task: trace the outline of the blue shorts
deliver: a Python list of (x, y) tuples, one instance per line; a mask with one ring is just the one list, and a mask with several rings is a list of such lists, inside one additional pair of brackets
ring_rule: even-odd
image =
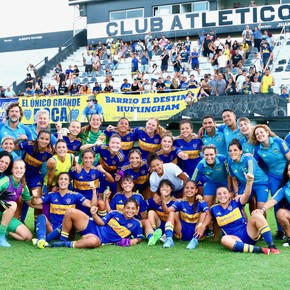
[(32, 177), (33, 176), (29, 177), (31, 176), (26, 176), (26, 182), (29, 189), (31, 189), (37, 187), (42, 187), (44, 182), (44, 176), (39, 173)]
[[(252, 198), (254, 194), (256, 197), (257, 202), (265, 202), (268, 200), (269, 190), (269, 184), (265, 183), (266, 184), (254, 184), (252, 187), (252, 192), (249, 198), (248, 202), (249, 202), (251, 198)], [(239, 195), (242, 194), (243, 194), (245, 187), (244, 185), (239, 184)]]
[(182, 230), (181, 231), (181, 240), (186, 241), (190, 241), (192, 239), (195, 232), (195, 228), (196, 224), (188, 223), (184, 223), (186, 222), (181, 221)]
[(162, 233), (165, 233), (165, 224), (167, 223), (161, 220), (160, 222), (160, 226), (159, 227), (162, 231)]
[(215, 183), (210, 181), (206, 181), (204, 184), (203, 196), (215, 196), (217, 188), (222, 187), (227, 187), (228, 185), (227, 181), (222, 182), (218, 183)]
[(282, 175), (280, 176), (275, 175), (270, 173), (268, 173), (269, 182), (270, 186), (271, 196), (273, 196), (276, 192), (279, 189), (282, 178)]
[(260, 237), (260, 234), (257, 238), (257, 240), (254, 240), (248, 235), (246, 225), (244, 225), (246, 226), (242, 228), (233, 234), (231, 234), (237, 237), (243, 242), (251, 245), (255, 245), (257, 241)]
[(96, 236), (100, 239), (102, 245), (102, 243), (101, 234), (99, 228), (93, 220), (92, 218), (89, 218), (89, 221), (87, 226), (85, 230), (79, 232), (79, 233), (81, 236), (85, 235), (92, 234)]

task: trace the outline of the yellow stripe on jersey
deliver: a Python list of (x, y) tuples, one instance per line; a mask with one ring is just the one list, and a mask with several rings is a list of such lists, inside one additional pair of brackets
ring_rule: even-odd
[(74, 208), (77, 206), (75, 204), (67, 205), (54, 204), (50, 204), (50, 213), (55, 214), (64, 215), (67, 209)]
[(199, 157), (200, 155), (199, 153), (201, 152), (198, 150), (183, 150), (183, 152), (188, 154), (188, 159), (195, 159)]
[(286, 151), (290, 148), (289, 147), (285, 141), (283, 141), (282, 144), (283, 149)]
[(43, 163), (43, 161), (38, 160), (32, 156), (27, 153), (26, 153), (24, 157), (24, 162), (34, 167), (41, 167), (41, 166)]
[(166, 222), (168, 218), (168, 214), (164, 213), (165, 212), (156, 211), (156, 212), (158, 216), (162, 221)]
[[(83, 190), (91, 190), (91, 187), (89, 185), (89, 181), (84, 181), (76, 180), (77, 179), (73, 180), (73, 185), (74, 189)], [(99, 180), (97, 179), (93, 181), (96, 189), (97, 188), (99, 187)]]
[(135, 141), (126, 142), (122, 141), (121, 144), (121, 148), (124, 152), (124, 150), (129, 150), (133, 148)]
[(242, 218), (242, 216), (239, 208), (235, 208), (235, 209), (226, 215), (220, 217), (216, 217), (217, 222), (220, 227), (223, 226), (224, 226), (237, 220), (241, 218)]
[(124, 238), (130, 236), (131, 232), (124, 226), (120, 225), (118, 221), (113, 218), (112, 217), (108, 223), (109, 226), (122, 238)]
[(154, 144), (145, 142), (140, 139), (138, 141), (138, 146), (143, 150), (149, 152), (156, 152), (159, 148), (160, 150), (161, 145), (159, 144)]
[(183, 222), (192, 223), (197, 223), (200, 215), (200, 213), (190, 214), (185, 213), (181, 211), (180, 212), (180, 216), (181, 220), (185, 221)]
[(143, 176), (139, 176), (138, 178), (134, 180), (134, 184), (144, 184), (148, 182), (149, 178), (149, 172), (148, 174)]
[(117, 170), (117, 166), (116, 165), (112, 165), (110, 166), (106, 163), (102, 157), (100, 159), (100, 163), (105, 170), (109, 172), (113, 172)]

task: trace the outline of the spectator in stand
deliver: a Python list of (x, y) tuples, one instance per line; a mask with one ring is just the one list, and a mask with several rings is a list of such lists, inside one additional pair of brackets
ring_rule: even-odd
[(227, 85), (223, 75), (220, 73), (219, 72), (214, 89), (215, 91), (215, 96), (217, 96), (224, 95), (225, 93), (226, 85)]
[(43, 82), (40, 76), (37, 76), (35, 85), (37, 85), (41, 88), (39, 89), (43, 89)]
[(152, 61), (153, 53), (153, 45), (151, 40), (147, 45), (146, 47), (149, 59), (149, 61)]
[(146, 47), (149, 43), (152, 43), (150, 42), (154, 39), (153, 38), (150, 31), (149, 30), (147, 34), (144, 38), (145, 43)]
[(239, 49), (235, 50), (235, 54), (233, 56), (232, 54), (231, 61), (231, 68), (237, 67), (238, 68), (242, 68), (243, 62), (242, 64), (243, 59), (241, 55), (240, 55), (238, 50)]
[(270, 31), (266, 30), (265, 29), (263, 39), (268, 43), (271, 49), (272, 51), (274, 47), (274, 42), (272, 33)]
[(227, 86), (225, 90), (225, 93), (228, 95), (236, 95), (237, 93), (237, 86), (235, 81), (233, 77), (234, 76), (230, 76), (228, 80), (228, 82)]
[(218, 54), (214, 54), (212, 58), (211, 57), (210, 62), (214, 71), (214, 74), (218, 74), (218, 59), (219, 55)]
[(215, 96), (215, 92), (214, 88), (216, 84), (217, 79), (217, 75), (214, 75), (212, 80), (210, 74), (206, 74), (205, 73), (204, 78), (200, 83), (200, 85), (203, 89), (208, 95)]
[(246, 95), (251, 94), (251, 84), (250, 77), (247, 75), (246, 74), (245, 80), (242, 85), (241, 92), (239, 93)]
[(25, 88), (28, 88), (28, 86), (31, 90), (34, 86), (34, 82), (33, 78), (32, 78), (30, 73), (27, 73), (26, 77), (24, 81), (25, 85)]
[(243, 88), (242, 88), (244, 83), (246, 80), (247, 71), (246, 70), (242, 70), (242, 74), (240, 75), (236, 78), (237, 88), (238, 93), (244, 94), (243, 93)]
[(261, 42), (263, 38), (262, 34), (260, 30), (260, 25), (262, 24), (259, 24), (259, 26), (255, 26), (254, 29), (253, 35), (254, 47), (255, 47), (260, 51)]
[(33, 97), (34, 95), (34, 89), (33, 88), (27, 87), (24, 94), (26, 97)]
[(79, 95), (79, 91), (76, 83), (72, 83), (72, 84), (69, 88), (69, 95), (72, 96)]
[(127, 94), (125, 93), (130, 93), (131, 91), (131, 85), (132, 84), (128, 83), (128, 79), (126, 77), (123, 81), (123, 83), (120, 88), (121, 92)]
[(181, 51), (180, 53), (181, 59), (182, 73), (184, 73), (184, 71), (188, 71), (187, 72), (189, 76), (190, 70), (190, 55), (186, 49), (186, 48), (187, 47), (183, 46)]
[(2, 86), (0, 86), (0, 96), (1, 98), (5, 98), (5, 88)]
[(132, 53), (131, 55), (132, 59), (131, 64), (131, 74), (132, 80), (137, 73), (138, 73), (139, 69), (138, 64), (139, 66), (140, 61), (138, 60), (137, 53)]
[(186, 49), (190, 55), (191, 47), (191, 42), (189, 36), (186, 36), (186, 39), (183, 43), (183, 44), (186, 48)]
[(70, 65), (69, 65), (65, 72), (66, 78), (68, 79), (73, 72), (72, 66)]
[(112, 85), (111, 87), (109, 80), (106, 80), (105, 82), (105, 86), (103, 90), (104, 92), (109, 93), (114, 92), (114, 89)]
[(198, 53), (196, 48), (193, 48), (193, 52), (192, 50), (190, 58), (191, 62), (191, 68), (192, 70), (196, 70), (198, 73), (199, 76), (200, 74), (199, 61), (198, 57), (199, 59), (199, 53)]
[(149, 72), (149, 61), (150, 59), (147, 51), (145, 50), (141, 53), (140, 60), (141, 65), (140, 67), (140, 71), (142, 74), (143, 77), (144, 75), (144, 74)]
[(236, 50), (238, 50), (239, 49), (239, 45), (237, 40), (234, 40), (234, 41), (231, 47), (232, 55), (235, 55), (236, 54)]
[(198, 49), (198, 53), (200, 54), (202, 50), (203, 44), (204, 41), (206, 37), (204, 31), (202, 31), (201, 35), (200, 33), (197, 39)]
[(72, 74), (73, 72), (73, 76), (74, 74), (77, 78), (79, 75), (79, 70), (77, 65), (74, 65), (74, 68)]
[(101, 105), (98, 104), (97, 100), (95, 95), (89, 95), (87, 101), (87, 105), (84, 109), (82, 115), (82, 122), (87, 121), (89, 121), (92, 115), (96, 114), (100, 116), (101, 116), (101, 120), (103, 115), (103, 110)]
[(37, 96), (43, 96), (44, 95), (43, 91), (40, 87), (39, 85), (35, 85), (34, 95)]
[(242, 33), (243, 40), (247, 43), (249, 47), (252, 47), (253, 35), (253, 33), (249, 26), (250, 25), (246, 25), (246, 27), (245, 29)]
[(252, 94), (258, 94), (262, 92), (260, 90), (261, 84), (258, 80), (258, 76), (256, 75), (254, 75), (253, 80), (253, 82), (251, 82), (251, 90)]
[(196, 79), (195, 81), (195, 77), (194, 74), (191, 74), (188, 82), (188, 89), (194, 89), (199, 87), (199, 85), (197, 81)]
[(227, 45), (229, 49), (232, 47), (232, 42), (230, 34), (229, 37), (228, 35), (225, 41), (225, 48), (226, 46)]
[(188, 83), (186, 76), (182, 76), (182, 78), (180, 82), (180, 88), (183, 90), (188, 90), (189, 81)]
[(92, 90), (92, 92), (95, 96), (96, 95), (102, 92), (102, 89), (101, 84), (100, 86), (98, 82), (95, 82), (94, 86)]
[(58, 94), (61, 95), (68, 95), (68, 88), (66, 84), (66, 81), (63, 80), (61, 84), (58, 88)]
[(181, 60), (181, 56), (179, 55), (177, 55), (175, 60), (176, 61), (172, 62), (172, 65), (174, 69), (174, 71), (177, 75), (178, 76), (182, 67)]
[(152, 91), (152, 87), (150, 83), (149, 84), (149, 79), (146, 78), (144, 81), (143, 88), (144, 89), (144, 93), (150, 93)]
[(33, 64), (30, 63), (27, 68), (26, 70), (30, 73), (33, 72), (35, 78), (37, 78), (38, 74), (38, 72), (36, 68)]
[(172, 83), (171, 78), (171, 77), (169, 74), (164, 81), (165, 85), (166, 89), (165, 87), (165, 92), (170, 92), (170, 87)]
[(162, 73), (167, 72), (168, 68), (169, 60), (169, 56), (166, 50), (167, 49), (163, 49), (161, 56), (160, 55), (161, 61), (161, 71)]
[(265, 69), (265, 74), (262, 78), (261, 85), (261, 90), (260, 88), (261, 93), (273, 93), (273, 88), (271, 87), (275, 86), (275, 81), (273, 77), (270, 73), (269, 67)]
[(111, 35), (108, 35), (108, 37), (106, 41), (106, 50), (107, 58), (110, 58), (111, 52), (111, 47), (114, 40)]
[(165, 90), (165, 84), (162, 77), (159, 77), (155, 87), (156, 87), (157, 94), (158, 93), (163, 93)]
[(167, 46), (169, 42), (167, 38), (166, 39), (165, 35), (162, 35), (161, 39), (159, 41), (159, 46), (162, 51), (166, 46)]
[(272, 58), (273, 60), (273, 55), (272, 50), (268, 42), (264, 41), (263, 43), (262, 41), (261, 50), (263, 65), (264, 70), (268, 65), (269, 67), (269, 62)]
[(59, 93), (58, 92), (54, 85), (51, 85), (50, 88), (49, 92), (50, 91), (49, 95), (51, 96), (55, 96)]
[(101, 64), (99, 54), (96, 50), (94, 53), (93, 51), (93, 61), (92, 65), (93, 70), (99, 72), (101, 69)]
[(159, 76), (160, 78), (161, 73), (162, 74), (160, 70), (158, 69), (157, 64), (154, 63), (152, 66), (151, 77), (151, 86), (153, 86), (156, 81), (157, 83)]
[(13, 91), (9, 85), (6, 89), (4, 94), (5, 98), (12, 98), (16, 97), (16, 95), (14, 91), (14, 89)]
[(131, 94), (140, 94), (141, 91), (143, 91), (143, 87), (142, 86), (140, 83), (140, 81), (136, 78), (134, 78), (133, 83), (131, 85)]
[(172, 85), (171, 83), (170, 88), (171, 92), (176, 92), (180, 90), (180, 86), (178, 80), (179, 79), (173, 78), (172, 81)]
[(79, 92), (81, 95), (86, 94), (91, 94), (92, 93), (91, 90), (87, 84), (83, 84), (80, 89)]
[(255, 67), (255, 71), (258, 72), (262, 72), (263, 70), (263, 62), (260, 57), (258, 52), (255, 52), (254, 54), (254, 58), (252, 62)]
[(85, 67), (85, 72), (92, 72), (93, 68), (93, 64), (94, 58), (91, 52), (92, 51), (87, 50), (85, 54), (84, 52), (82, 55)]
[(283, 88), (282, 86), (282, 91), (280, 95), (280, 97), (281, 97), (289, 102), (289, 95), (288, 88), (284, 86)]
[(228, 59), (226, 55), (224, 54), (222, 50), (220, 50), (218, 56), (217, 60), (218, 66), (218, 72), (223, 74), (226, 73), (227, 73), (228, 69)]
[(216, 39), (216, 35), (213, 29), (211, 29), (209, 33), (210, 37), (210, 39), (214, 42)]

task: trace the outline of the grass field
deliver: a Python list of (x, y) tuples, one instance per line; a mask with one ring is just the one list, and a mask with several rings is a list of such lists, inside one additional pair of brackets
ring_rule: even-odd
[[(155, 246), (149, 247), (145, 241), (135, 247), (123, 248), (111, 245), (92, 250), (83, 250), (64, 248), (47, 248), (42, 250), (34, 248), (31, 243), (8, 240), (13, 246), (9, 249), (0, 248), (0, 289), (119, 289), (289, 289), (290, 249), (282, 247), (282, 241), (277, 241), (277, 246), (281, 251), (280, 255), (271, 255), (234, 253), (226, 250), (218, 243), (208, 240), (200, 243), (197, 249), (192, 252), (185, 249), (187, 243), (177, 241), (172, 249), (163, 249), (161, 243)], [(273, 213), (271, 211), (268, 218), (274, 231)], [(27, 222), (32, 229), (31, 213)], [(258, 243), (264, 246), (264, 241)]]

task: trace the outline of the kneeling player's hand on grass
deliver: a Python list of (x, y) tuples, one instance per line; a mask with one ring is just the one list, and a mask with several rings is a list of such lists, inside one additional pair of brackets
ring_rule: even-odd
[(135, 239), (131, 239), (130, 242), (130, 246), (133, 246), (137, 244), (138, 243), (138, 239), (134, 238)]

